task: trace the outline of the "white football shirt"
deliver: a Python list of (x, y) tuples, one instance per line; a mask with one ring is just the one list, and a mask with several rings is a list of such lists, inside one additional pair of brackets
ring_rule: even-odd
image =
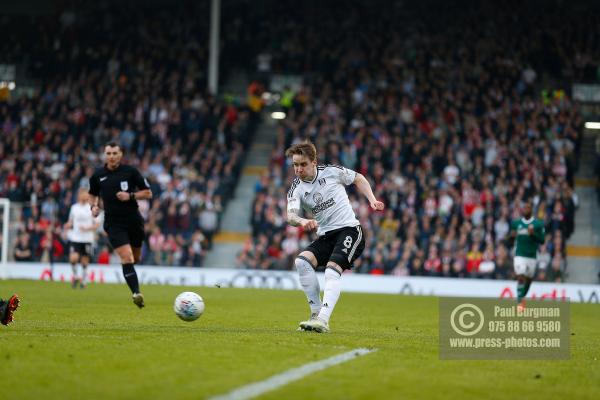
[(82, 228), (88, 228), (94, 224), (94, 218), (92, 215), (89, 205), (76, 203), (71, 206), (69, 217), (69, 220), (72, 221), (72, 227), (67, 236), (70, 241), (80, 243), (92, 243), (94, 240), (94, 231), (83, 231)]
[(317, 174), (311, 182), (305, 182), (296, 177), (288, 193), (288, 200), (287, 211), (304, 209), (311, 212), (318, 224), (317, 235), (320, 236), (329, 231), (345, 227), (355, 227), (359, 224), (351, 205), (344, 186), (350, 185), (354, 182), (356, 175), (355, 171), (336, 165), (322, 165), (317, 167)]

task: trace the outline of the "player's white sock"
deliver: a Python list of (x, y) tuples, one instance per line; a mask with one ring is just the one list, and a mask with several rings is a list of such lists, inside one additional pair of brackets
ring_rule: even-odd
[(78, 280), (77, 271), (77, 264), (71, 264), (73, 277), (73, 280), (76, 281)]
[(298, 269), (300, 283), (307, 297), (311, 311), (311, 313), (319, 313), (321, 308), (320, 291), (320, 286), (315, 271), (309, 262), (302, 258), (295, 258), (295, 264), (297, 271)]
[(327, 268), (325, 271), (325, 284), (323, 300), (323, 305), (319, 313), (318, 318), (328, 323), (331, 315), (340, 295), (341, 289), (341, 274), (337, 271), (331, 268)]
[(87, 267), (83, 267), (82, 265), (82, 270), (81, 283), (82, 285), (86, 285), (87, 283)]

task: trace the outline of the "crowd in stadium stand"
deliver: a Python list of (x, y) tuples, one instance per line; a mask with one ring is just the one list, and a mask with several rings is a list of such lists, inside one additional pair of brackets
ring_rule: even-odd
[[(355, 264), (355, 271), (372, 274), (508, 278), (512, 277), (512, 253), (508, 238), (510, 221), (519, 218), (524, 200), (533, 199), (535, 216), (546, 223), (546, 240), (538, 256), (538, 280), (562, 281), (566, 268), (565, 243), (573, 232), (578, 199), (573, 187), (584, 123), (575, 105), (562, 90), (543, 92), (536, 90), (536, 80), (541, 76), (574, 79), (591, 72), (576, 61), (588, 55), (600, 38), (584, 36), (583, 24), (554, 24), (560, 15), (555, 12), (534, 16), (495, 10), (494, 18), (487, 20), (476, 12), (453, 13), (448, 11), (434, 15), (424, 24), (399, 23), (404, 13), (381, 15), (377, 24), (365, 23), (358, 32), (342, 28), (367, 20), (373, 11), (367, 7), (346, 21), (322, 16), (307, 35), (320, 40), (302, 41), (297, 35), (270, 33), (287, 39), (285, 49), (301, 47), (297, 52), (275, 52), (273, 58), (280, 69), (306, 72), (306, 83), (296, 94), (293, 103), (286, 105), (287, 118), (281, 122), (269, 172), (257, 184), (252, 220), (253, 236), (238, 257), (238, 264), (251, 268), (291, 269), (293, 256), (315, 237), (285, 223), (285, 192), (293, 177), (290, 162), (282, 157), (288, 145), (307, 139), (317, 144), (320, 164), (338, 164), (358, 171), (370, 179), (377, 197), (387, 204), (386, 212), (372, 212), (367, 201), (350, 188), (351, 203), (367, 235), (367, 249)], [(279, 28), (285, 31), (294, 24), (282, 18)], [(522, 18), (540, 23), (523, 24)], [(581, 22), (592, 23), (594, 18), (583, 18)]]
[(600, 81), (600, 68), (597, 57), (600, 40), (598, 30), (600, 5), (585, 0), (566, 3), (559, 1), (528, 1), (509, 0), (500, 3), (484, 2), (427, 0), (419, 2), (408, 2), (377, 0), (367, 3), (361, 1), (297, 2), (284, 0), (270, 2), (268, 7), (249, 8), (245, 17), (248, 22), (245, 46), (253, 48), (256, 55), (268, 56), (273, 72), (335, 77), (340, 68), (353, 68), (357, 71), (355, 84), (359, 86), (361, 73), (374, 74), (377, 79), (396, 73), (400, 58), (411, 67), (411, 61), (428, 63), (427, 68), (442, 68), (449, 63), (479, 64), (485, 69), (484, 60), (502, 62), (507, 67), (531, 67), (538, 79), (547, 77), (564, 83)]
[[(252, 137), (256, 118), (246, 108), (216, 99), (205, 93), (206, 34), (196, 31), (197, 21), (185, 19), (185, 10), (175, 13), (105, 13), (106, 19), (98, 24), (91, 23), (92, 14), (61, 15), (62, 26), (37, 24), (38, 39), (31, 49), (19, 48), (10, 53), (15, 57), (31, 58), (30, 73), (44, 83), (38, 93), (31, 97), (24, 96), (0, 103), (0, 120), (2, 127), (0, 146), (0, 196), (23, 205), (17, 221), (18, 240), (14, 250), (15, 259), (65, 261), (67, 254), (64, 224), (79, 187), (85, 187), (94, 169), (102, 165), (101, 154), (107, 141), (116, 141), (124, 151), (124, 162), (136, 166), (150, 182), (154, 197), (152, 201), (139, 201), (141, 211), (146, 221), (147, 240), (142, 250), (143, 264), (200, 266), (217, 228), (224, 205), (231, 195), (240, 172), (244, 150)], [(108, 264), (110, 251), (101, 227), (94, 261)], [(178, 15), (182, 24), (173, 23)]]
[[(302, 74), (306, 83), (283, 104), (288, 117), (280, 123), (269, 170), (257, 183), (251, 224), (253, 235), (238, 256), (239, 267), (290, 270), (294, 256), (315, 237), (285, 223), (286, 192), (292, 178), (292, 169), (283, 155), (288, 145), (308, 138), (318, 146), (320, 163), (340, 164), (368, 176), (376, 194), (388, 205), (385, 212), (373, 212), (351, 186), (350, 199), (367, 235), (367, 248), (356, 264), (357, 273), (500, 278), (512, 276), (512, 254), (507, 238), (509, 221), (518, 217), (523, 200), (533, 198), (535, 215), (546, 223), (546, 244), (540, 249), (538, 279), (562, 280), (566, 269), (565, 244), (574, 229), (574, 214), (579, 202), (573, 188), (583, 125), (575, 105), (563, 90), (565, 82), (599, 80), (596, 57), (598, 13), (582, 13), (577, 4), (549, 3), (540, 14), (539, 5), (512, 1), (501, 3), (375, 2), (306, 2), (274, 1), (261, 8), (244, 1), (229, 6), (245, 12), (224, 14), (222, 74), (233, 64), (251, 69), (257, 62), (261, 80), (267, 87), (269, 72)], [(116, 140), (125, 148), (125, 161), (136, 165), (152, 184), (154, 200), (140, 203), (149, 235), (143, 249), (143, 264), (200, 265), (239, 175), (242, 157), (255, 123), (253, 113), (205, 94), (208, 5), (182, 1), (176, 8), (122, 10), (136, 5), (98, 2), (85, 12), (66, 10), (58, 19), (29, 21), (2, 19), (0, 26), (12, 36), (1, 44), (7, 61), (26, 60), (30, 73), (44, 84), (37, 95), (0, 102), (0, 196), (24, 204), (18, 223), (19, 238), (13, 255), (20, 260), (66, 259), (63, 226), (77, 190), (101, 162), (99, 155), (106, 141)], [(108, 263), (110, 252), (101, 233), (96, 261)], [(542, 91), (539, 82), (553, 82), (559, 90)]]

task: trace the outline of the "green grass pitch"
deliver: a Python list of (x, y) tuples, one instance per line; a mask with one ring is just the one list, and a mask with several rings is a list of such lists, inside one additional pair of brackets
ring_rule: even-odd
[[(139, 310), (132, 304), (126, 285), (93, 285), (85, 290), (73, 290), (67, 284), (26, 281), (0, 281), (0, 296), (6, 297), (14, 292), (21, 295), (22, 303), (14, 323), (8, 327), (0, 326), (1, 399), (200, 399), (224, 393), (246, 384), (265, 379), (280, 372), (360, 347), (378, 348), (376, 352), (327, 369), (263, 395), (261, 399), (519, 399), (600, 399), (600, 305), (573, 304), (571, 311), (571, 359), (559, 361), (441, 361), (438, 357), (438, 298), (343, 293), (331, 320), (332, 333), (327, 335), (296, 331), (298, 321), (307, 317), (308, 310), (303, 292), (243, 289), (163, 286), (144, 286), (147, 308)], [(172, 303), (177, 294), (190, 289), (204, 296), (206, 312), (197, 322), (185, 323), (173, 314)]]

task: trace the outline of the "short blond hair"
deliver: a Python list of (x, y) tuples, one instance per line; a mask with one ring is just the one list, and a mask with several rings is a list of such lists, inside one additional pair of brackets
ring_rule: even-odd
[(306, 141), (301, 143), (297, 143), (291, 146), (286, 150), (285, 155), (287, 157), (291, 157), (294, 155), (300, 155), (308, 157), (311, 162), (316, 160), (317, 152), (314, 144), (309, 141)]

